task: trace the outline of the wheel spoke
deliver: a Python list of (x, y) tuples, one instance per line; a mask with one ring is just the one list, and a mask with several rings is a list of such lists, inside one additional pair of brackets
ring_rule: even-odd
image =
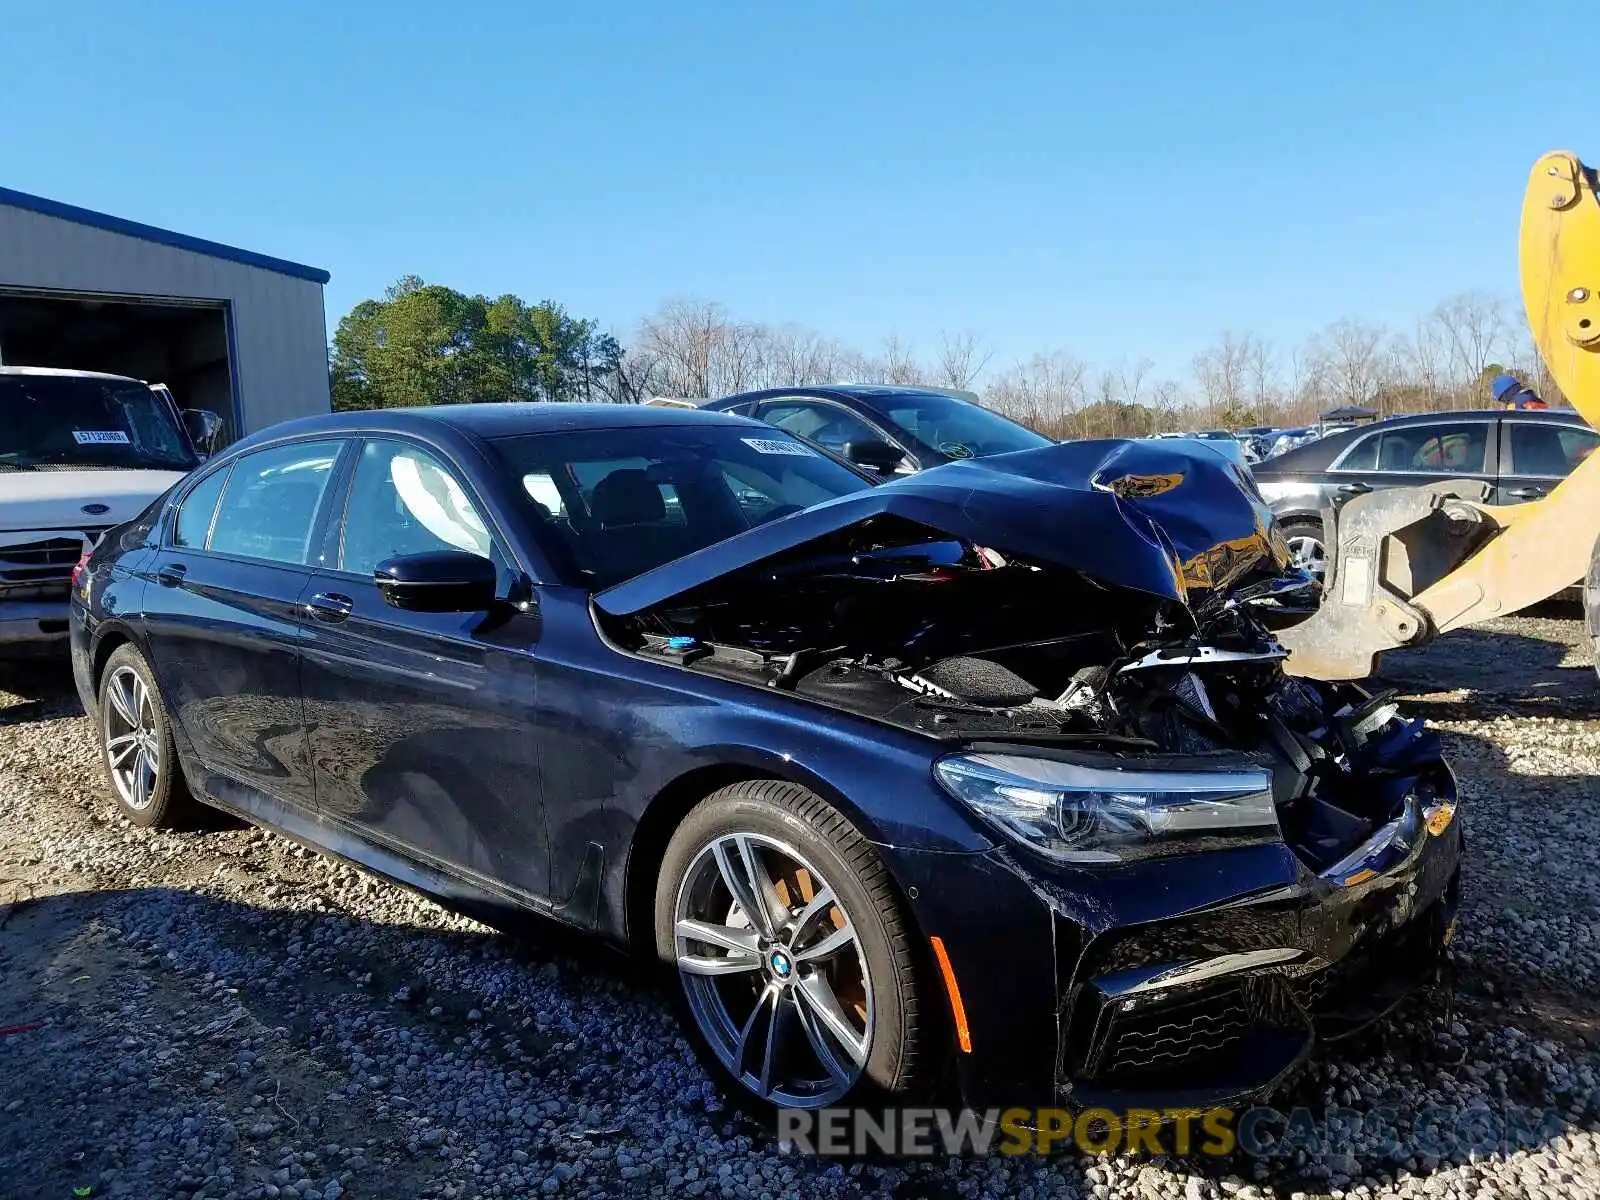
[[(770, 937), (774, 935), (772, 885), (759, 861), (756, 851), (747, 838), (736, 837), (714, 842), (713, 851), (720, 874), (735, 902), (763, 936)], [(729, 842), (733, 842), (736, 853), (729, 854)]]
[(759, 937), (753, 930), (741, 929), (684, 918), (676, 922), (675, 933), (679, 938), (711, 945), (727, 951), (726, 955), (679, 954), (678, 963), (681, 970), (697, 975), (724, 975), (751, 972), (760, 969)]
[(822, 887), (816, 891), (812, 898), (795, 918), (793, 935), (791, 942), (796, 945), (802, 940), (811, 921), (830, 910), (835, 903), (835, 898), (830, 888)]
[(815, 973), (795, 983), (794, 990), (799, 1008), (810, 1013), (818, 1022), (842, 1047), (856, 1068), (864, 1067), (866, 1059), (866, 1038), (856, 1031), (841, 1009), (830, 985), (822, 973)]
[(130, 729), (138, 729), (138, 723), (124, 674), (114, 676), (108, 689), (108, 697), (115, 712)]
[(740, 1032), (734, 1051), (734, 1071), (736, 1075), (743, 1076), (745, 1069), (745, 1064), (755, 1029), (762, 1017), (776, 1002), (778, 990), (774, 985), (769, 984), (762, 990), (755, 1003)]
[(139, 749), (139, 735), (135, 732), (129, 732), (110, 739), (106, 743), (106, 750), (109, 757), (110, 765), (114, 768), (121, 768), (130, 755)]
[(856, 937), (853, 925), (847, 921), (843, 928), (834, 929), (813, 945), (795, 951), (795, 959), (805, 962), (823, 959), (835, 954), (844, 949), (855, 944)]
[(847, 1088), (853, 1082), (854, 1074), (849, 1066), (843, 1061), (812, 1010), (806, 1003), (799, 1000), (800, 992), (796, 989), (796, 1017), (813, 1052), (820, 1065), (838, 1087)]
[(150, 793), (150, 776), (154, 771), (147, 772), (148, 758), (145, 750), (141, 747), (135, 759), (132, 770), (133, 778), (133, 807), (141, 809), (148, 805)]
[(754, 957), (758, 955), (760, 939), (754, 930), (735, 928), (686, 918), (678, 921), (675, 930), (678, 937), (700, 942), (727, 950), (731, 955)]
[(758, 959), (729, 956), (695, 955), (680, 955), (677, 960), (678, 967), (685, 973), (706, 976), (718, 976), (748, 973), (758, 971), (761, 965)]
[(791, 1006), (785, 1003), (781, 992), (774, 990), (773, 995), (772, 1012), (768, 1027), (760, 1075), (760, 1091), (762, 1096), (769, 1096), (773, 1089), (772, 1079), (776, 1047), (781, 1037), (780, 1026), (784, 1014)]
[(135, 676), (133, 681), (134, 693), (134, 709), (138, 722), (138, 727), (142, 730), (148, 730), (153, 726), (153, 722), (150, 718), (148, 691), (143, 680)]

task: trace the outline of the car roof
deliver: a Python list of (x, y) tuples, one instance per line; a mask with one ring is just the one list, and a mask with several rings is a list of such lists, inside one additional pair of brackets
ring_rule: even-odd
[(630, 428), (732, 425), (769, 429), (764, 425), (732, 414), (667, 406), (560, 402), (526, 403), (508, 402), (348, 411), (284, 422), (250, 437), (245, 442), (320, 433), (336, 434), (397, 432), (423, 434), (448, 429), (489, 439), (539, 433)]
[(133, 383), (142, 383), (143, 381), (124, 375), (76, 369), (26, 366), (0, 366), (0, 377), (15, 376), (73, 378), (94, 379)]
[(705, 406), (715, 409), (756, 400), (785, 396), (832, 396), (862, 399), (889, 399), (897, 397), (934, 397), (971, 403), (963, 396), (931, 386), (854, 383), (814, 384), (764, 389), (733, 394), (706, 401)]

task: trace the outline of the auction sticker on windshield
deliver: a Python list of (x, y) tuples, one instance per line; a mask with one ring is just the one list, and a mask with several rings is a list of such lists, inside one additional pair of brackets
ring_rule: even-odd
[(759, 453), (766, 455), (782, 455), (804, 457), (815, 456), (811, 450), (800, 443), (774, 439), (742, 438), (742, 442)]
[(114, 444), (125, 445), (130, 444), (130, 439), (126, 432), (119, 430), (73, 430), (72, 435), (77, 444), (82, 445)]

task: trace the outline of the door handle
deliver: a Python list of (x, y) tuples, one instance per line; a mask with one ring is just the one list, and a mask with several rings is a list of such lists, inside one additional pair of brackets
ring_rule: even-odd
[(1547, 494), (1544, 488), (1533, 486), (1509, 489), (1506, 494), (1508, 497), (1520, 500), (1529, 500), (1541, 498)]
[(1341, 494), (1351, 496), (1369, 493), (1372, 489), (1370, 485), (1359, 482), (1337, 485), (1336, 491)]
[(157, 580), (162, 586), (173, 588), (180, 586), (185, 579), (187, 567), (179, 562), (161, 567), (157, 572)]
[(336, 623), (345, 620), (353, 610), (353, 600), (348, 596), (338, 593), (325, 593), (314, 594), (304, 606), (310, 616), (327, 623)]

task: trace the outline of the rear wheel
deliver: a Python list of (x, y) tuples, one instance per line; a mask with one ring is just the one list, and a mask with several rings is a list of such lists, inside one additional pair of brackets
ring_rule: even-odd
[(702, 801), (684, 820), (667, 849), (656, 889), (656, 943), (660, 960), (672, 966), (690, 1037), (703, 1059), (743, 1103), (758, 1108), (816, 1108), (905, 1095), (921, 1090), (921, 1004), (911, 939), (888, 876), (874, 848), (842, 815), (806, 788), (765, 779), (729, 785)]
[(102, 674), (99, 695), (102, 759), (119, 808), (131, 822), (149, 828), (167, 829), (189, 822), (196, 810), (178, 765), (169, 718), (148, 664), (136, 647), (126, 643), (112, 652)]

